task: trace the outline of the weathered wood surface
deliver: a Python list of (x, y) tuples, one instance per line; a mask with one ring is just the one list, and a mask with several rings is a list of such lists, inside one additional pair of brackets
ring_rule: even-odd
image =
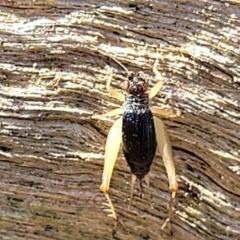
[(181, 110), (182, 116), (177, 119), (164, 121), (168, 128), (172, 142), (175, 161), (180, 184), (180, 189), (175, 206), (176, 210), (173, 222), (173, 236), (167, 236), (159, 230), (167, 214), (167, 206), (169, 197), (167, 177), (162, 161), (157, 157), (151, 171), (151, 191), (154, 203), (154, 209), (150, 208), (147, 198), (142, 200), (135, 195), (132, 210), (128, 211), (129, 182), (130, 178), (128, 166), (120, 153), (112, 179), (110, 195), (123, 226), (118, 229), (115, 239), (219, 239), (240, 239), (240, 181), (239, 152), (240, 52), (239, 43), (240, 29), (240, 2), (236, 0), (214, 1), (173, 1), (164, 0), (154, 1), (62, 1), (58, 0), (46, 1), (1, 1), (0, 2), (0, 197), (0, 239), (110, 239), (114, 221), (104, 212), (105, 197), (99, 192), (106, 135), (114, 119), (102, 121), (94, 121), (89, 118), (95, 113), (102, 113), (119, 106), (119, 102), (108, 95), (105, 88), (107, 65), (114, 69), (113, 86), (120, 90), (120, 84), (126, 76), (126, 72), (111, 58), (115, 58), (131, 71), (144, 70), (153, 85), (155, 81), (151, 68), (153, 63), (159, 52), (161, 56), (158, 68), (162, 75), (162, 79), (169, 79), (160, 94), (153, 100), (153, 104)]

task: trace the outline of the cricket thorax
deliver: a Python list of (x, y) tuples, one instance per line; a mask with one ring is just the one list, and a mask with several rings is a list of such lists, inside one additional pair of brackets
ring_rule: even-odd
[(149, 101), (148, 96), (147, 94), (131, 95), (130, 94), (127, 96), (126, 97), (124, 105), (124, 112), (134, 112), (139, 114), (144, 112), (149, 111)]

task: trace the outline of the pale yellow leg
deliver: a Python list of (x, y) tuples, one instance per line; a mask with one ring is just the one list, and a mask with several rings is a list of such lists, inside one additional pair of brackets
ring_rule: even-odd
[(100, 187), (100, 189), (104, 194), (108, 201), (111, 209), (112, 214), (111, 215), (115, 220), (116, 218), (116, 214), (113, 205), (109, 196), (108, 193), (111, 178), (114, 166), (117, 158), (121, 143), (122, 139), (122, 117), (115, 121), (109, 132), (107, 139), (105, 150), (105, 154), (104, 167), (102, 178), (102, 183)]
[[(161, 89), (163, 85), (166, 81), (167, 80), (163, 80), (163, 81), (158, 81), (154, 86), (149, 92), (149, 99), (152, 99)], [(153, 66), (153, 71), (156, 76), (157, 79), (160, 80), (161, 78), (159, 71), (157, 69), (158, 62), (158, 58), (157, 58)]]
[(165, 165), (169, 181), (170, 188), (171, 192), (172, 192), (171, 197), (169, 204), (169, 214), (168, 219), (167, 219), (162, 227), (162, 230), (168, 224), (171, 229), (170, 221), (172, 216), (174, 199), (178, 188), (177, 177), (176, 178), (175, 168), (172, 157), (172, 149), (169, 137), (165, 126), (161, 120), (154, 116), (154, 123), (156, 135), (157, 144), (161, 155)]
[(130, 200), (128, 208), (130, 209), (132, 204), (133, 196), (134, 187), (136, 180), (136, 175), (132, 174), (131, 185)]
[(116, 108), (118, 109), (111, 110), (111, 111), (104, 114), (98, 115), (94, 115), (90, 118), (95, 119), (100, 119), (106, 117), (112, 117), (118, 115), (123, 114), (124, 110), (121, 108)]
[(152, 201), (150, 191), (150, 177), (148, 172), (144, 177), (145, 182), (146, 182), (148, 194), (149, 199), (151, 207), (152, 207)]
[(151, 110), (153, 114), (153, 115), (157, 116), (155, 115), (162, 116), (168, 118), (175, 118), (180, 116), (181, 115), (181, 111), (179, 109), (178, 111), (174, 113), (171, 109), (161, 109), (160, 107), (154, 106), (150, 108), (152, 109)]
[(117, 91), (112, 88), (111, 87), (110, 85), (112, 80), (113, 74), (113, 72), (111, 68), (108, 68), (109, 76), (106, 84), (106, 88), (108, 92), (109, 92), (111, 96), (117, 99), (122, 102), (124, 102), (125, 98), (125, 96), (121, 93)]

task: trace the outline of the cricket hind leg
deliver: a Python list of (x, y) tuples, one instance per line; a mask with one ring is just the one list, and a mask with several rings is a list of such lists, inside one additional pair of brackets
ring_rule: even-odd
[[(108, 192), (104, 193), (106, 200), (107, 198), (108, 204), (103, 204), (109, 206), (110, 208), (111, 214), (107, 215), (110, 216), (112, 216), (114, 220), (114, 224), (112, 232), (112, 234), (113, 238), (116, 234), (118, 229), (119, 224), (122, 228), (124, 228), (122, 223), (119, 221), (119, 217), (118, 219), (112, 202), (110, 197), (108, 193), (106, 193)], [(109, 211), (109, 209), (106, 210)]]
[(168, 217), (162, 227), (163, 230), (166, 227), (167, 225), (171, 233), (172, 231), (171, 221), (173, 214), (173, 210), (174, 202), (178, 186), (175, 170), (175, 167), (173, 162), (172, 153), (172, 149), (170, 140), (165, 126), (161, 120), (154, 116), (154, 123), (158, 148), (164, 162), (164, 163), (167, 173), (169, 181), (169, 187), (171, 191), (171, 197), (169, 203), (169, 208)]
[(172, 228), (171, 221), (173, 214), (174, 201), (175, 199), (172, 195), (172, 193), (170, 199), (169, 204), (168, 217), (165, 221), (161, 228), (162, 230), (166, 228), (167, 227), (168, 227), (168, 231), (169, 231), (171, 235), (172, 233)]
[(113, 233), (116, 232), (117, 222), (117, 218), (115, 210), (112, 202), (109, 196), (108, 191), (110, 186), (110, 182), (112, 174), (121, 144), (122, 138), (121, 131), (122, 133), (122, 117), (121, 117), (114, 122), (110, 130), (108, 135), (105, 149), (105, 153), (104, 166), (102, 177), (102, 183), (100, 187), (100, 189), (104, 194), (108, 202), (108, 206), (111, 208), (106, 211), (110, 212), (109, 216), (113, 217), (115, 221)]

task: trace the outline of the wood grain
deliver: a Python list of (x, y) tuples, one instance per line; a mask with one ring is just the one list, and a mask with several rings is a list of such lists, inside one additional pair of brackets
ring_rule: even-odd
[(102, 114), (121, 105), (118, 101), (110, 97), (106, 91), (107, 66), (114, 69), (113, 87), (121, 91), (121, 84), (127, 74), (118, 63), (122, 64), (130, 71), (144, 71), (152, 86), (156, 81), (151, 67), (160, 53), (159, 69), (162, 80), (167, 79), (162, 91), (152, 100), (153, 105), (182, 111), (182, 116), (173, 120), (164, 119), (172, 141), (174, 158), (180, 186), (175, 206), (175, 217), (173, 221), (173, 237), (159, 231), (166, 217), (169, 193), (166, 173), (161, 159), (157, 156), (150, 173), (154, 209), (151, 209), (148, 198), (139, 199), (136, 189), (132, 210), (128, 210), (129, 185), (130, 177), (129, 170), (121, 152), (117, 161), (111, 184), (110, 195), (122, 225), (118, 229), (115, 239), (199, 239), (223, 240), (240, 238), (240, 184), (239, 149), (240, 59), (239, 37), (240, 2), (236, 0), (211, 1), (187, 1), (183, 0), (161, 1), (92, 1), (67, 1), (61, 0), (37, 1), (23, 0), (13, 1), (1, 0), (0, 5), (0, 207), (0, 239), (110, 239), (114, 223), (107, 215), (104, 195), (99, 192), (106, 136), (114, 118), (102, 121), (90, 119), (93, 114)]

